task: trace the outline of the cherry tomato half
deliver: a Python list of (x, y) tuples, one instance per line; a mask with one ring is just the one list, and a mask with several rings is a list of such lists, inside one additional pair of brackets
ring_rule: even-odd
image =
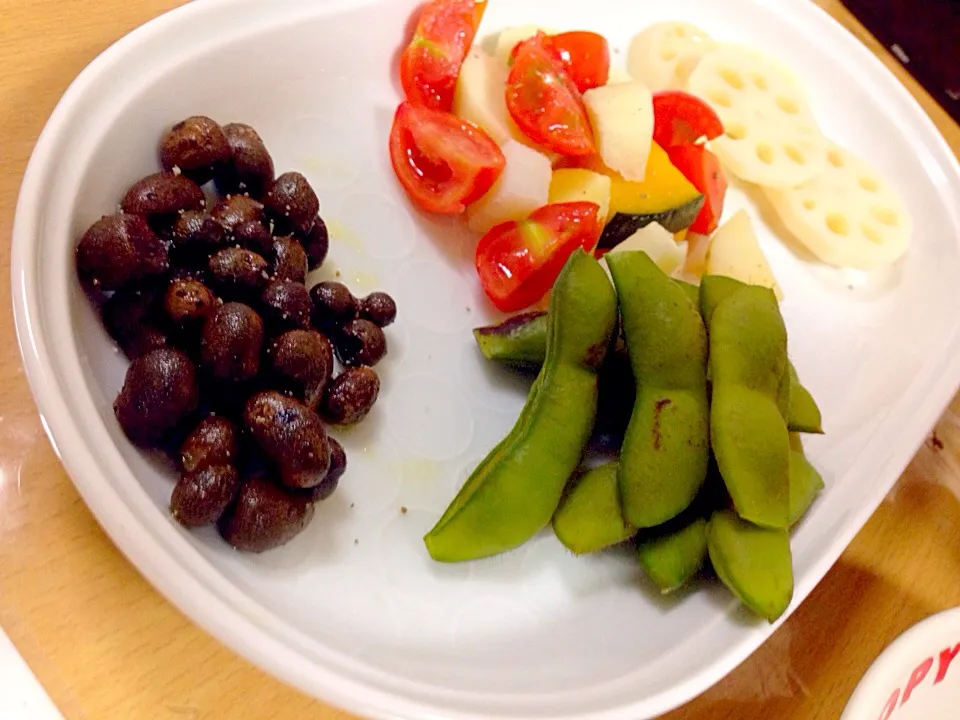
[(427, 211), (445, 214), (456, 214), (462, 212), (466, 205), (478, 199), (488, 191), (499, 177), (507, 161), (498, 145), (480, 128), (449, 113), (431, 109), (405, 101), (397, 108), (389, 141), (391, 161), (399, 181), (414, 202)]
[[(545, 44), (555, 55), (580, 93), (606, 84), (609, 78), (610, 57), (608, 43), (602, 35), (586, 31), (573, 31), (545, 37)], [(510, 63), (514, 63), (520, 43), (512, 49)]]
[(572, 252), (579, 247), (591, 253), (599, 238), (601, 228), (598, 218), (599, 207), (593, 202), (571, 202), (547, 205), (536, 210), (525, 220), (505, 222), (492, 228), (479, 242), (475, 257), (475, 265), (485, 292), (497, 308), (505, 312), (517, 311), (531, 305), (539, 300), (549, 291)]
[(423, 9), (417, 23), (413, 38), (401, 55), (400, 66), (401, 83), (406, 97), (409, 101), (439, 110), (451, 110), (460, 67), (472, 42), (486, 3), (473, 0), (432, 0)]
[(727, 185), (727, 180), (717, 157), (703, 145), (688, 144), (666, 148), (670, 161), (704, 196), (704, 203), (698, 216), (690, 227), (689, 231), (702, 234), (711, 234), (717, 227), (722, 214)]
[(685, 92), (672, 90), (658, 92), (653, 94), (654, 128), (653, 139), (664, 149), (677, 145), (693, 144), (700, 138), (711, 140), (721, 135), (724, 131), (722, 123), (715, 111), (700, 98)]
[(565, 69), (581, 93), (606, 84), (609, 78), (610, 56), (608, 43), (604, 37), (596, 33), (584, 31), (574, 31), (551, 36), (548, 41), (562, 62)]
[(542, 147), (562, 155), (577, 156), (592, 154), (595, 150), (592, 129), (579, 91), (550, 47), (546, 35), (540, 33), (518, 45), (516, 57), (508, 75), (506, 93), (506, 105), (513, 119), (524, 134)]

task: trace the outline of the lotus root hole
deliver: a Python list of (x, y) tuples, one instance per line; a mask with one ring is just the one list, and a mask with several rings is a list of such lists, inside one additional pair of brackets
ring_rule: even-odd
[(893, 227), (899, 225), (899, 219), (896, 212), (888, 208), (878, 207), (872, 208), (872, 213), (879, 222), (885, 225)]
[(756, 149), (756, 155), (760, 161), (768, 165), (772, 164), (774, 161), (774, 149), (772, 146), (765, 144), (759, 144)]
[(844, 216), (838, 213), (829, 213), (826, 218), (826, 224), (829, 230), (836, 235), (847, 236), (850, 230), (848, 221)]
[(792, 115), (799, 114), (800, 108), (795, 100), (791, 98), (783, 96), (776, 97), (776, 104), (779, 109), (785, 113)]
[(806, 165), (806, 159), (802, 153), (795, 147), (791, 145), (786, 145), (783, 149), (786, 155), (794, 162), (800, 165)]
[(732, 123), (725, 126), (725, 134), (730, 138), (734, 140), (739, 140), (744, 139), (747, 135), (747, 129), (745, 125), (738, 123)]
[(717, 89), (708, 90), (707, 96), (710, 101), (716, 105), (727, 108), (731, 107), (731, 100), (729, 95), (725, 91)]
[(737, 90), (742, 90), (744, 87), (744, 83), (742, 77), (736, 70), (729, 68), (720, 68), (719, 73), (720, 77), (731, 87)]
[(875, 244), (881, 244), (882, 240), (882, 236), (878, 230), (870, 224), (865, 223), (861, 225), (861, 232), (866, 239)]

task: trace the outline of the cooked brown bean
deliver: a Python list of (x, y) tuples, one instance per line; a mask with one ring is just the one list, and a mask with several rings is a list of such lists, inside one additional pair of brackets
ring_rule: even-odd
[(226, 233), (232, 235), (237, 227), (243, 223), (253, 221), (264, 222), (264, 206), (253, 198), (240, 194), (228, 195), (215, 205), (210, 214), (224, 229)]
[(357, 317), (358, 305), (357, 300), (346, 286), (339, 282), (325, 281), (315, 285), (309, 290), (314, 309), (313, 316), (313, 322), (318, 328), (325, 329), (338, 328)]
[(329, 498), (337, 489), (340, 479), (344, 474), (347, 468), (347, 456), (341, 444), (333, 438), (329, 436), (328, 441), (331, 453), (330, 467), (326, 475), (320, 484), (311, 489), (311, 498), (315, 503)]
[(249, 192), (252, 197), (262, 197), (274, 179), (274, 166), (273, 161), (264, 143), (258, 133), (251, 126), (240, 123), (231, 123), (224, 126), (223, 130), (231, 151), (231, 158), (218, 173), (217, 182), (218, 187), (222, 193)]
[(345, 324), (335, 336), (335, 346), (338, 358), (344, 365), (353, 366), (361, 365), (374, 366), (384, 357), (387, 351), (386, 337), (382, 329), (369, 320), (358, 318)]
[(257, 253), (266, 259), (274, 257), (274, 239), (267, 228), (260, 221), (250, 220), (239, 224), (234, 228), (231, 240), (245, 248)]
[(300, 242), (291, 236), (282, 236), (275, 238), (273, 245), (274, 250), (273, 271), (273, 277), (277, 280), (286, 280), (305, 283), (308, 263), (306, 254)]
[(191, 210), (178, 215), (171, 230), (172, 252), (176, 263), (194, 265), (200, 263), (206, 264), (207, 260), (211, 254), (224, 245), (226, 241), (226, 235), (221, 225), (203, 211)]
[(208, 265), (212, 284), (219, 295), (226, 299), (247, 299), (256, 297), (269, 281), (269, 265), (263, 257), (245, 248), (228, 247), (217, 252), (210, 258)]
[(81, 238), (76, 248), (76, 265), (79, 278), (86, 285), (102, 291), (117, 290), (133, 282), (149, 276), (163, 274), (169, 267), (169, 258), (166, 246), (141, 217), (126, 214), (103, 217), (92, 225)]
[(380, 387), (379, 377), (371, 368), (364, 366), (359, 367), (348, 367), (329, 383), (322, 405), (322, 413), (324, 418), (333, 423), (341, 425), (349, 425), (360, 421), (367, 415), (378, 398)]
[(264, 326), (261, 318), (251, 307), (240, 303), (231, 302), (218, 307), (204, 325), (201, 343), (201, 361), (204, 368), (214, 379), (223, 382), (241, 382), (253, 379), (259, 373), (261, 352), (264, 340)]
[(205, 206), (205, 197), (201, 188), (185, 176), (167, 172), (161, 172), (144, 177), (131, 186), (121, 201), (121, 207), (124, 212), (143, 216), (149, 219), (161, 219), (176, 216), (180, 211), (199, 210)]
[(264, 198), (264, 203), (268, 212), (280, 228), (297, 232), (302, 236), (307, 235), (313, 226), (319, 210), (319, 200), (306, 178), (300, 172), (287, 172), (276, 178), (269, 188)]
[(368, 320), (382, 328), (386, 327), (394, 322), (397, 312), (395, 301), (386, 293), (378, 291), (370, 294), (360, 300), (358, 305), (360, 317)]
[(198, 471), (212, 465), (236, 465), (238, 460), (239, 436), (237, 428), (230, 420), (221, 416), (208, 416), (199, 422), (182, 443), (180, 449), (180, 462), (183, 472), (190, 473)]
[(170, 348), (162, 348), (150, 352), (134, 360), (128, 368), (122, 389), (114, 403), (114, 412), (121, 427), (129, 439), (136, 445), (143, 447), (153, 447), (159, 443), (187, 417), (196, 410), (198, 403), (198, 380), (194, 364), (183, 352)]
[(295, 493), (284, 489), (265, 477), (254, 477), (243, 484), (236, 500), (219, 519), (218, 528), (223, 538), (234, 547), (240, 550), (257, 553), (284, 545), (303, 530), (314, 516), (314, 505), (307, 493)]
[(308, 290), (302, 282), (282, 281), (272, 281), (265, 289), (260, 299), (260, 308), (262, 317), (269, 331), (275, 335), (291, 329), (301, 328), (305, 329), (310, 327), (312, 306)]
[(216, 306), (216, 298), (212, 291), (201, 281), (190, 278), (176, 278), (170, 282), (165, 293), (163, 305), (167, 315), (177, 326), (199, 325), (212, 313)]
[(160, 313), (160, 292), (152, 286), (137, 290), (132, 286), (115, 292), (103, 305), (102, 314), (104, 325), (110, 335), (118, 344), (128, 358), (132, 360), (158, 348), (167, 347), (170, 343), (167, 331), (158, 320)]
[(171, 494), (170, 507), (173, 517), (182, 525), (189, 528), (200, 527), (215, 522), (232, 501), (240, 487), (240, 478), (236, 468), (231, 465), (210, 465), (200, 470), (183, 473)]
[(271, 379), (277, 389), (291, 393), (311, 409), (316, 410), (333, 371), (333, 352), (331, 342), (322, 334), (313, 330), (291, 330), (279, 336), (268, 349)]
[(192, 116), (174, 125), (163, 138), (160, 145), (161, 164), (166, 171), (175, 171), (176, 167), (186, 176), (198, 184), (204, 184), (212, 178), (217, 167), (230, 160), (231, 152), (227, 137), (218, 123), (208, 117), (202, 116)]
[(329, 249), (329, 235), (327, 227), (325, 223), (321, 217), (317, 216), (313, 227), (303, 240), (302, 244), (308, 259), (308, 269), (312, 271), (322, 266), (327, 256)]
[(279, 392), (271, 390), (255, 394), (248, 400), (244, 413), (244, 423), (263, 451), (275, 464), (284, 483), (292, 487), (301, 488), (313, 487), (321, 482), (329, 469), (330, 451), (324, 426), (318, 415), (302, 403)]

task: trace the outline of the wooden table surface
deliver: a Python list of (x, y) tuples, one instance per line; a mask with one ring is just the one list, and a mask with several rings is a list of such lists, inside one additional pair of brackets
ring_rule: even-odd
[[(299, 694), (242, 660), (201, 631), (157, 594), (112, 545), (81, 501), (46, 440), (24, 378), (9, 310), (0, 317), (0, 621), (68, 720), (331, 720), (352, 717)], [(926, 615), (960, 604), (960, 395), (895, 488), (830, 573), (794, 615), (757, 653), (719, 684), (688, 705), (666, 716), (670, 720), (761, 720), (836, 720), (862, 672), (892, 638)], [(0, 238), (9, 239), (19, 184), (32, 147), (54, 105), (75, 75), (103, 49), (134, 27), (182, 3), (175, 0), (0, 0)], [(941, 129), (955, 152), (960, 153), (960, 130), (836, 1), (818, 0), (901, 77)], [(0, 275), (5, 288), (9, 282), (9, 242), (0, 246)]]

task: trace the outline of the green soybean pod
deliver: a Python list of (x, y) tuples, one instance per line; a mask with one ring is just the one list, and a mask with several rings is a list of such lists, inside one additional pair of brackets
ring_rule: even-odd
[(697, 517), (688, 522), (661, 534), (638, 543), (638, 561), (646, 574), (664, 594), (673, 592), (681, 587), (699, 572), (707, 557), (706, 522), (704, 518)]
[(824, 487), (824, 483), (822, 477), (805, 456), (800, 438), (796, 433), (791, 433), (790, 438), (791, 449), (790, 454), (789, 480), (790, 486), (789, 515), (789, 523), (792, 528), (806, 513)]
[(710, 317), (710, 366), (713, 386), (710, 414), (710, 436), (718, 467), (738, 514), (745, 519), (762, 526), (786, 529), (789, 525), (789, 440), (786, 422), (778, 405), (781, 382), (787, 371), (786, 332), (775, 295), (769, 289), (757, 286), (744, 286), (721, 300)]
[(439, 520), (423, 539), (433, 559), (450, 563), (495, 555), (520, 546), (549, 523), (560, 502), (565, 485), (578, 466), (595, 421), (598, 389), (597, 370), (603, 361), (616, 321), (616, 297), (605, 272), (595, 258), (579, 249), (572, 254), (559, 275), (551, 293), (546, 358), (519, 417), (509, 434), (479, 464)]
[[(782, 377), (778, 393), (778, 404), (784, 413), (791, 431), (807, 433), (822, 433), (822, 422), (820, 410), (810, 392), (801, 384), (795, 366), (788, 361), (788, 376)], [(703, 276), (699, 294), (701, 313), (709, 329), (710, 319), (720, 301), (740, 288), (747, 287), (746, 283), (724, 276)]]
[(617, 484), (617, 462), (608, 462), (587, 471), (572, 484), (553, 517), (553, 529), (558, 539), (575, 554), (586, 554), (623, 542), (636, 534), (636, 529), (623, 519)]
[(540, 368), (546, 355), (546, 338), (549, 326), (549, 319), (546, 312), (526, 312), (515, 315), (496, 325), (475, 328), (473, 332), (477, 346), (485, 358), (511, 365)]
[(784, 613), (792, 600), (794, 587), (791, 551), (787, 531), (759, 527), (746, 521), (729, 511), (720, 511), (713, 514), (706, 528), (707, 548), (711, 562), (719, 578), (745, 606), (772, 623)]
[(790, 376), (790, 406), (788, 423), (791, 431), (806, 433), (823, 434), (821, 411), (810, 392), (801, 384), (795, 368), (791, 362), (788, 368)]
[(607, 260), (619, 297), (622, 328), (637, 388), (634, 406), (621, 449), (618, 479), (624, 516), (632, 524), (640, 528), (657, 526), (676, 516), (691, 504), (706, 476), (709, 453), (709, 409), (706, 380), (706, 334), (700, 314), (685, 290), (663, 273), (645, 253), (637, 250), (607, 255)]

